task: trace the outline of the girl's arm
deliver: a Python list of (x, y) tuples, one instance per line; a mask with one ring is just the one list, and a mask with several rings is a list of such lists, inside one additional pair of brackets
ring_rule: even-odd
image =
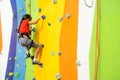
[(40, 16), (35, 20), (33, 21), (29, 21), (30, 26), (31, 24), (35, 24), (41, 19), (42, 15)]

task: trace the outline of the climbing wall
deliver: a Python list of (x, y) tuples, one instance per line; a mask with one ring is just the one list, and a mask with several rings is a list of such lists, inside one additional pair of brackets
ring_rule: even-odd
[[(16, 0), (10, 0), (9, 3), (10, 7), (12, 10), (10, 19), (12, 20), (11, 24), (11, 28), (10, 42), (8, 50), (9, 51), (6, 57), (6, 69), (4, 74), (5, 76), (1, 78), (2, 80), (6, 79), (7, 80), (50, 80), (48, 79), (55, 80), (59, 80), (60, 78), (64, 80), (65, 79), (77, 79), (77, 71), (76, 73), (77, 68), (76, 59), (77, 35), (77, 28), (78, 20), (77, 22), (78, 10), (78, 0), (77, 0), (72, 4), (73, 0), (69, 1), (61, 0), (62, 1), (52, 0), (46, 0), (48, 1), (40, 0), (41, 1), (24, 0), (18, 1), (20, 0), (14, 1)], [(17, 29), (20, 23), (20, 21), (23, 15), (27, 13), (31, 15), (33, 20), (37, 18), (39, 15), (44, 14), (45, 16), (45, 18), (40, 20), (38, 24), (30, 26), (33, 28), (35, 28), (35, 30), (36, 31), (32, 32), (31, 38), (35, 41), (40, 44), (43, 43), (45, 47), (39, 52), (40, 54), (38, 60), (43, 63), (43, 67), (42, 68), (38, 65), (32, 65), (32, 60), (30, 59), (25, 59), (25, 56), (26, 52), (25, 48), (19, 45), (17, 35), (16, 29)], [(64, 44), (69, 40), (67, 36), (76, 37), (72, 39), (70, 39), (68, 44)], [(34, 55), (35, 49), (30, 49), (31, 55)], [(70, 47), (71, 46), (75, 47), (74, 48), (72, 51), (68, 52)], [(75, 56), (72, 61), (73, 61), (72, 64), (73, 65), (69, 64), (72, 57), (73, 56)], [(8, 2), (6, 1), (2, 1), (2, 4), (6, 4)], [(62, 63), (65, 59), (67, 59), (67, 62), (66, 63)], [(64, 70), (67, 69), (67, 66), (72, 66), (66, 71)], [(72, 5), (73, 4), (73, 7), (71, 8), (68, 6)], [(64, 37), (65, 32), (70, 35), (65, 35), (65, 36)], [(70, 76), (72, 77), (68, 76), (71, 75), (74, 74), (74, 76)], [(73, 35), (71, 34), (75, 32), (75, 34)], [(2, 47), (2, 41), (1, 43), (1, 49)], [(67, 55), (69, 56), (66, 58), (65, 57)], [(67, 27), (69, 31), (67, 32)], [(71, 53), (71, 55), (70, 55), (67, 54)], [(1, 37), (0, 39), (2, 39), (2, 35)], [(73, 30), (73, 32), (70, 31)], [(69, 75), (66, 75), (68, 74), (69, 72)], [(71, 22), (74, 21), (73, 23)], [(63, 28), (66, 27), (65, 29)], [(65, 46), (66, 45), (67, 45), (69, 46)], [(70, 56), (71, 56), (71, 58), (69, 57)], [(75, 7), (75, 11), (74, 9)]]
[[(119, 74), (120, 74), (119, 64), (120, 60), (119, 58), (120, 54), (119, 55), (120, 50), (119, 47), (120, 43), (119, 32), (119, 25), (120, 27), (119, 20), (119, 8), (120, 8), (119, 4), (120, 0), (80, 0), (36, 0), (0, 0), (0, 80), (119, 80), (120, 78)], [(26, 13), (30, 14), (34, 21), (39, 15), (44, 14), (44, 19), (40, 19), (40, 21), (35, 25), (30, 26), (36, 30), (32, 32), (31, 38), (35, 41), (40, 44), (44, 44), (44, 48), (39, 51), (40, 55), (39, 54), (38, 60), (43, 63), (43, 68), (38, 65), (32, 65), (32, 60), (29, 58), (25, 60), (26, 49), (20, 45), (18, 43), (17, 33), (16, 30), (18, 27), (23, 14), (27, 14)], [(34, 55), (35, 49), (32, 48), (30, 51), (31, 55)], [(94, 15), (94, 20), (92, 19)]]

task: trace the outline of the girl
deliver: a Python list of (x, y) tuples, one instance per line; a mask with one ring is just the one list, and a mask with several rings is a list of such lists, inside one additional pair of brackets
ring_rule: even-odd
[(22, 19), (20, 23), (19, 29), (18, 30), (19, 36), (19, 40), (20, 46), (21, 44), (24, 48), (25, 46), (28, 53), (26, 54), (28, 58), (29, 56), (30, 58), (30, 54), (29, 51), (31, 47), (37, 48), (36, 49), (33, 60), (33, 64), (37, 64), (41, 65), (42, 63), (41, 64), (38, 60), (37, 62), (37, 58), (39, 53), (40, 48), (43, 48), (44, 46), (45, 45), (41, 44), (40, 45), (36, 43), (32, 40), (31, 39), (29, 35), (31, 34), (31, 32), (30, 25), (35, 24), (41, 19), (43, 15), (39, 16), (36, 20), (32, 21), (32, 17), (28, 14), (25, 14), (22, 18)]

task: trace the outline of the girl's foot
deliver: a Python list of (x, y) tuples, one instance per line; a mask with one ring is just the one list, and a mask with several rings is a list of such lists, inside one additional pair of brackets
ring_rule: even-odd
[(36, 60), (32, 62), (33, 65), (37, 64), (39, 65), (43, 64)]
[(34, 65), (36, 64), (39, 65), (42, 69), (43, 65), (43, 64), (36, 60), (35, 62), (34, 60), (32, 64)]
[(40, 47), (43, 48), (44, 48), (44, 44), (40, 44)]
[(31, 57), (29, 52), (27, 52), (25, 58), (27, 58)]

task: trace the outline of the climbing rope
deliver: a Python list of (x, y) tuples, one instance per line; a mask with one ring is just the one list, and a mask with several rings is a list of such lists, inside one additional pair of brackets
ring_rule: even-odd
[(88, 4), (86, 0), (84, 0), (85, 5), (90, 8), (94, 7), (93, 6), (94, 0), (92, 0), (91, 5)]
[(98, 72), (98, 66), (100, 54), (100, 50), (99, 39), (99, 11), (98, 0), (96, 0), (96, 37), (95, 50), (95, 68), (94, 72), (95, 70), (94, 75), (94, 80), (97, 80)]

